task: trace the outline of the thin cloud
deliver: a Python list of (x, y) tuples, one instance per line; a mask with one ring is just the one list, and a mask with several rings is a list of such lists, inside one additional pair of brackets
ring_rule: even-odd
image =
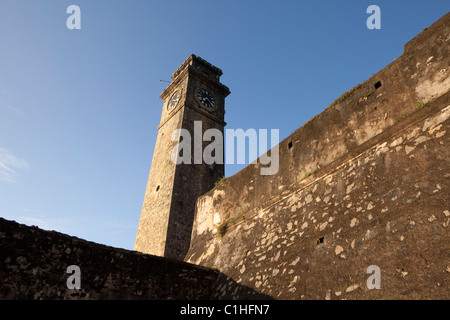
[(1, 147), (0, 148), (0, 181), (17, 184), (17, 177), (20, 176), (20, 171), (29, 169), (28, 162), (24, 159), (16, 156), (9, 151)]
[(14, 94), (13, 94), (8, 90), (4, 88), (0, 88), (0, 95), (8, 98), (18, 98), (18, 96)]
[(73, 181), (77, 180), (77, 177), (69, 174), (59, 174), (58, 177), (59, 180), (65, 181), (65, 180), (69, 181)]
[(8, 110), (12, 112), (16, 115), (21, 117), (26, 116), (26, 113), (15, 105), (12, 101), (17, 101), (17, 99), (21, 99), (19, 97), (11, 93), (6, 89), (0, 87), (0, 95), (5, 99), (1, 99), (2, 101), (0, 108)]
[(34, 225), (38, 226), (43, 229), (49, 229), (49, 224), (45, 221), (44, 220), (32, 217), (24, 216), (22, 216), (17, 219), (19, 223), (22, 223), (28, 225)]
[[(64, 233), (70, 234), (70, 227), (75, 223), (73, 220), (65, 218), (59, 218), (43, 217), (34, 210), (28, 209), (23, 209), (21, 210), (27, 212), (27, 215), (18, 215), (20, 216), (14, 215), (7, 215), (3, 218), (10, 220), (18, 222), (16, 223), (24, 224), (30, 226), (36, 226), (44, 230), (54, 230), (59, 232)], [(40, 217), (33, 216), (31, 215), (37, 215)]]
[(10, 110), (15, 114), (19, 116), (26, 116), (26, 113), (24, 112), (20, 109), (14, 106), (10, 105), (6, 106), (6, 108)]

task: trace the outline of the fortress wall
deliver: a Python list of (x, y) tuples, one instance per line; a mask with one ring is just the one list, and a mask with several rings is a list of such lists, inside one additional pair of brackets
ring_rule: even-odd
[[(255, 216), (250, 210), (229, 223), (220, 238), (218, 233), (196, 238), (191, 248), (189, 261), (211, 267), (215, 267), (241, 284), (278, 299), (449, 299), (450, 256), (449, 213), (450, 156), (449, 142), (450, 122), (450, 93), (422, 109), (429, 116), (408, 124), (400, 130), (394, 130), (383, 136), (381, 141), (355, 157), (337, 165), (331, 172), (316, 177), (300, 188), (293, 189), (277, 202), (258, 209)], [(381, 290), (369, 290), (365, 284), (369, 276), (366, 271), (370, 265), (377, 265), (381, 271)], [(220, 200), (214, 199), (214, 210), (223, 211)], [(227, 194), (224, 188), (221, 198), (226, 198)]]
[[(302, 184), (310, 181), (305, 176), (317, 169), (323, 171), (326, 166), (341, 158), (354, 156), (366, 147), (364, 143), (398, 122), (398, 121), (417, 111), (416, 107), (422, 102), (429, 101), (447, 92), (450, 87), (449, 67), (450, 45), (450, 14), (447, 14), (407, 44), (403, 55), (368, 80), (345, 93), (323, 112), (312, 119), (280, 143), (280, 166), (278, 174), (273, 176), (260, 176), (260, 165), (250, 165), (233, 176), (228, 178), (226, 184), (212, 190), (198, 201), (199, 211), (195, 222), (199, 231), (193, 233), (194, 238), (200, 236), (203, 230), (214, 231), (213, 216), (217, 211), (220, 216), (216, 221), (223, 221), (246, 210), (264, 206), (282, 196), (283, 191), (294, 185)], [(226, 197), (221, 204), (226, 210), (222, 212), (213, 209), (214, 205), (209, 198), (214, 194), (219, 198), (223, 190), (226, 190)], [(375, 91), (374, 84), (381, 80), (382, 86)], [(209, 217), (206, 222), (202, 219), (205, 215)], [(294, 147), (288, 149), (290, 141)]]
[[(222, 298), (229, 299), (266, 299), (269, 298), (239, 284), (218, 271), (164, 258), (106, 246), (69, 236), (53, 231), (45, 231), (35, 227), (30, 227), (0, 218), (0, 299), (104, 299), (178, 299), (197, 300)], [(78, 265), (81, 272), (81, 286), (79, 290), (67, 288), (66, 281), (72, 275), (65, 272), (70, 265)]]
[[(412, 261), (423, 266), (414, 276), (423, 284), (424, 277), (446, 276), (445, 263), (436, 264), (441, 249), (448, 256), (443, 239), (447, 225), (449, 162), (447, 126), (448, 128), (450, 78), (449, 73), (450, 14), (449, 13), (405, 45), (403, 55), (368, 80), (341, 96), (322, 113), (312, 119), (280, 143), (280, 170), (276, 176), (263, 176), (259, 174), (259, 165), (247, 167), (198, 199), (190, 250), (185, 260), (207, 266), (214, 266), (237, 281), (277, 298), (326, 298), (334, 290), (341, 293), (356, 283), (360, 290), (352, 289), (359, 294), (352, 297), (383, 297), (363, 289), (364, 270), (374, 261), (384, 266), (392, 282), (391, 294), (400, 299), (401, 281), (404, 289), (406, 279), (401, 270)], [(439, 281), (435, 278), (420, 289), (416, 286), (404, 295), (410, 297), (420, 291), (425, 297), (435, 290), (434, 296), (443, 294), (436, 286)], [(428, 249), (430, 244), (436, 245), (433, 255)], [(429, 257), (421, 259), (418, 252), (423, 252)], [(323, 237), (324, 242), (316, 247), (315, 243)], [(382, 86), (375, 90), (375, 85), (379, 80)], [(409, 227), (411, 221), (417, 228)], [(396, 257), (395, 264), (389, 256)], [(432, 266), (429, 273), (423, 272)]]

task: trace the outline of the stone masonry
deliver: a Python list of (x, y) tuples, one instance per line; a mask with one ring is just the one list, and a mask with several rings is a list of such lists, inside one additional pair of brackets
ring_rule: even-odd
[[(0, 218), (0, 299), (71, 300), (131, 300), (188, 300), (229, 299), (269, 299), (271, 298), (239, 284), (218, 271), (182, 262), (98, 244), (73, 237), (53, 231), (45, 231), (35, 227), (30, 227)], [(81, 273), (80, 289), (69, 289), (66, 282), (71, 275), (66, 269), (72, 265), (79, 266)]]
[[(450, 12), (407, 43), (401, 56), (369, 79), (345, 93), (320, 114), (306, 123), (279, 144), (280, 161), (278, 174), (271, 176), (260, 176), (261, 164), (251, 165), (211, 188), (224, 172), (220, 167), (170, 166), (167, 151), (171, 144), (170, 133), (175, 127), (192, 130), (193, 120), (201, 120), (205, 129), (212, 126), (223, 130), (224, 98), (230, 91), (218, 81), (221, 71), (193, 55), (172, 75), (174, 80), (161, 96), (165, 101), (136, 242), (136, 251), (146, 251), (151, 247), (155, 254), (179, 258), (185, 256), (185, 262), (104, 246), (65, 235), (0, 219), (0, 299), (326, 299), (450, 299), (450, 239), (449, 235), (450, 211), (449, 200), (450, 166), (449, 132), (450, 128)], [(194, 102), (196, 90), (201, 87), (213, 91), (221, 106), (212, 113), (201, 109)], [(81, 290), (74, 291), (66, 286), (68, 265), (78, 265), (82, 271)], [(368, 286), (371, 265), (380, 269), (380, 287), (375, 289)], [(181, 90), (181, 99), (170, 113), (166, 105), (176, 90)]]
[[(405, 45), (403, 55), (369, 79), (341, 96), (322, 113), (309, 121), (280, 143), (280, 169), (276, 176), (259, 175), (260, 164), (248, 166), (198, 199), (190, 250), (186, 260), (192, 263), (217, 268), (240, 283), (278, 299), (449, 299), (450, 260), (449, 211), (450, 151), (449, 147), (450, 105), (450, 15), (449, 13)], [(367, 267), (377, 265), (381, 272), (381, 289), (372, 291), (367, 286)]]

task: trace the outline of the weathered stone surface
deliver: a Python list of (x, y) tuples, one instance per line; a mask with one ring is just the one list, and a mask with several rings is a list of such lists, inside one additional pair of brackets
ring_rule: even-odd
[[(206, 266), (214, 266), (237, 281), (275, 298), (296, 299), (449, 299), (448, 274), (450, 247), (448, 207), (450, 167), (449, 128), (450, 124), (450, 37), (450, 13), (405, 45), (403, 55), (368, 80), (346, 93), (319, 115), (315, 117), (280, 143), (280, 170), (276, 176), (259, 176), (260, 164), (248, 167), (228, 179), (220, 191), (215, 188), (198, 199), (191, 244), (186, 261)], [(366, 269), (371, 265), (378, 265), (381, 271), (381, 290), (368, 290)], [(216, 236), (217, 225), (209, 212), (214, 212), (216, 221), (232, 221), (220, 238)], [(383, 85), (375, 89), (374, 84), (379, 81)], [(240, 273), (238, 263), (246, 266)], [(246, 218), (239, 218), (244, 210)]]
[[(249, 209), (244, 219), (228, 227), (226, 234), (219, 238), (212, 233), (194, 239), (190, 253), (190, 262), (207, 266), (214, 266), (237, 281), (276, 298), (289, 299), (322, 299), (329, 296), (328, 290), (341, 293), (339, 298), (352, 299), (450, 298), (448, 286), (448, 263), (450, 256), (450, 237), (447, 229), (450, 219), (448, 212), (448, 179), (443, 175), (450, 171), (450, 151), (448, 147), (449, 139), (447, 134), (437, 137), (436, 133), (422, 132), (423, 120), (396, 131), (387, 142), (402, 138), (404, 145), (414, 143), (416, 137), (412, 132), (430, 137), (409, 154), (402, 149), (397, 151), (395, 147), (388, 147), (380, 153), (380, 144), (375, 145), (356, 157), (341, 164), (338, 169), (317, 176), (313, 182), (291, 192), (284, 199), (264, 208), (253, 211)], [(382, 273), (382, 290), (368, 290), (365, 285), (368, 275), (364, 271), (372, 264), (379, 265)], [(439, 117), (444, 121), (437, 124), (441, 131), (448, 131), (450, 124), (450, 106), (434, 109), (430, 106), (428, 120)], [(314, 196), (334, 195), (335, 201), (331, 204), (307, 202), (307, 198), (312, 192)], [(339, 181), (355, 185), (351, 191), (339, 194)], [(444, 103), (450, 103), (450, 94), (435, 102), (440, 106)], [(215, 200), (214, 209), (223, 213), (222, 202)], [(294, 290), (284, 290), (292, 284), (295, 275), (299, 277)], [(341, 201), (345, 197), (355, 205), (349, 207), (346, 201)], [(241, 261), (245, 268), (237, 267), (237, 261)], [(295, 202), (296, 211), (290, 210)]]
[[(237, 283), (225, 275), (218, 271), (177, 261), (97, 244), (52, 231), (45, 231), (35, 227), (30, 227), (0, 218), (0, 299), (165, 299), (187, 299), (191, 300), (218, 299), (265, 299), (269, 298)], [(68, 289), (66, 283), (71, 274), (66, 273), (70, 264), (79, 266), (81, 273), (81, 289)]]

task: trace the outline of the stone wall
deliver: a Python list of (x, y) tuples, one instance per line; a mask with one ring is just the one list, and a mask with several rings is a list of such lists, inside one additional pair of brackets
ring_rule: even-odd
[[(197, 300), (226, 298), (227, 299), (266, 299), (269, 298), (237, 283), (218, 271), (196, 266), (186, 263), (97, 244), (52, 231), (45, 231), (35, 227), (30, 227), (0, 218), (0, 299), (168, 299), (180, 299)], [(79, 266), (81, 273), (81, 289), (68, 289), (66, 282), (71, 275), (66, 269), (72, 265)]]
[[(198, 199), (190, 250), (187, 257), (188, 262), (217, 268), (238, 282), (274, 297), (283, 299), (448, 298), (449, 256), (450, 251), (447, 227), (449, 222), (448, 189), (450, 170), (448, 140), (450, 90), (450, 15), (449, 13), (405, 45), (403, 55), (368, 80), (345, 93), (322, 113), (311, 120), (280, 143), (280, 170), (276, 176), (263, 176), (259, 174), (260, 165), (250, 165)], [(365, 273), (370, 265), (380, 266), (382, 276), (382, 290), (368, 290), (364, 281), (371, 275)]]

